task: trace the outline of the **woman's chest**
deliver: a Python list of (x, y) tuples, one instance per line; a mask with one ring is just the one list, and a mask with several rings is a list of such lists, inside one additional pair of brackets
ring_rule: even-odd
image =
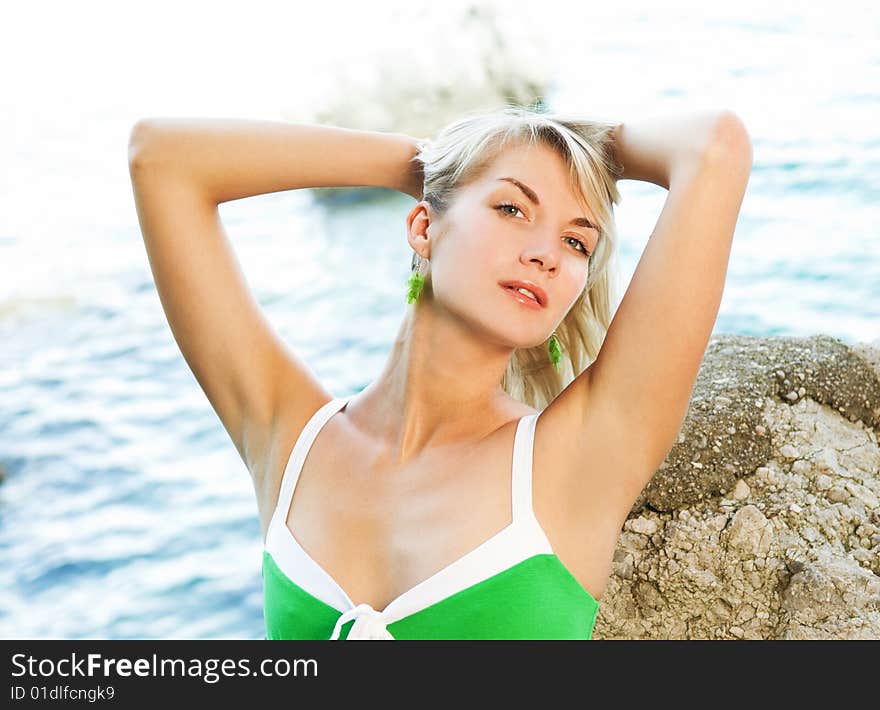
[[(514, 441), (518, 421), (506, 423), (476, 445), (438, 448), (403, 466), (395, 465), (383, 450), (346, 429), (342, 422), (330, 419), (310, 448), (294, 480), (293, 493), (279, 504), (278, 522), (334, 586), (338, 585), (356, 603), (365, 602), (378, 609), (488, 543), (507, 543), (502, 531), (512, 523), (514, 484)], [(597, 518), (591, 525), (589, 517), (596, 514), (585, 509), (583, 521), (576, 525), (566, 522), (571, 506), (554, 475), (554, 452), (546, 451), (535, 441), (532, 461), (525, 462), (533, 479), (530, 504), (553, 551), (582, 586), (598, 599), (607, 582), (619, 530), (610, 528)]]
[(376, 447), (333, 427), (316, 441), (302, 465), (288, 510), (278, 513), (296, 542), (356, 603), (365, 602), (379, 609), (471, 551), (511, 523), (511, 454), (494, 441), (482, 442), (479, 446), (442, 448), (428, 453), (403, 466), (395, 465)]

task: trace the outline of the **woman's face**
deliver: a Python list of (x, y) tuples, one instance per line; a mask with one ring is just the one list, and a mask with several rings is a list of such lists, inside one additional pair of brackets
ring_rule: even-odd
[[(590, 253), (595, 251), (599, 235), (595, 228), (570, 222), (576, 218), (598, 224), (594, 214), (576, 198), (569, 185), (568, 169), (560, 156), (549, 147), (539, 145), (512, 147), (504, 151), (480, 177), (465, 188), (457, 197), (443, 218), (427, 227), (429, 238), (441, 232), (442, 238), (430, 241), (430, 267), (434, 304), (486, 331), (495, 342), (515, 348), (532, 347), (545, 341), (568, 312), (586, 285)], [(543, 290), (541, 308), (525, 304), (501, 283), (511, 281), (528, 282)], [(536, 205), (525, 192), (531, 192)], [(524, 191), (513, 180), (522, 183)]]

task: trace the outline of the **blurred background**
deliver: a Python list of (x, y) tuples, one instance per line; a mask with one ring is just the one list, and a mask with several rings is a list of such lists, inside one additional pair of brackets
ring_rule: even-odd
[[(851, 344), (880, 338), (880, 12), (872, 2), (683, 2), (571, 3), (566, 0), (478, 2), (169, 2), (17, 2), (0, 27), (0, 584), (0, 638), (263, 638), (261, 540), (254, 492), (246, 469), (175, 344), (159, 302), (139, 229), (127, 166), (128, 135), (136, 120), (150, 116), (228, 117), (311, 122), (429, 136), (460, 112), (515, 101), (617, 122), (648, 115), (727, 108), (742, 117), (753, 140), (754, 166), (738, 223), (715, 333), (806, 336), (824, 332)], [(361, 390), (379, 373), (404, 310), (411, 251), (405, 241), (405, 218), (414, 200), (390, 190), (359, 189), (280, 192), (222, 204), (219, 211), (251, 287), (274, 327), (337, 397)], [(623, 181), (616, 217), (622, 243), (619, 259), (622, 296), (663, 206), (666, 191), (648, 183)]]

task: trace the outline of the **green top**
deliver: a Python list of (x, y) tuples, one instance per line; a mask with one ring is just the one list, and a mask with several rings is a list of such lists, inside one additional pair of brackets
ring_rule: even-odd
[[(599, 604), (570, 573), (555, 554), (538, 554), (387, 625), (387, 629), (395, 639), (581, 639), (590, 640)], [(263, 552), (263, 566), (266, 632), (268, 640), (289, 639), (329, 639), (342, 613), (304, 590), (284, 574), (268, 551)], [(353, 624), (353, 618), (342, 626), (340, 638), (347, 638)]]
[(347, 398), (337, 398), (322, 406), (307, 423), (294, 446), (282, 479), (279, 499), (268, 529), (262, 562), (266, 639), (590, 639), (600, 604), (560, 561), (532, 510), (531, 489), (534, 433), (539, 413), (524, 416), (518, 422), (514, 440), (512, 472), (512, 522), (488, 540), (389, 603), (381, 613), (367, 604), (355, 604), (333, 577), (302, 548), (286, 524), (301, 466), (322, 425), (345, 405)]

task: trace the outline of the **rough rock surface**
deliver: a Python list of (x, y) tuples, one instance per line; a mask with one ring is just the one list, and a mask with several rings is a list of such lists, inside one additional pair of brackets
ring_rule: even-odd
[(880, 341), (851, 346), (828, 336), (805, 338), (718, 335), (710, 340), (678, 441), (634, 506), (620, 536), (611, 579), (603, 594), (593, 638), (880, 639), (880, 449), (876, 435), (880, 425)]

